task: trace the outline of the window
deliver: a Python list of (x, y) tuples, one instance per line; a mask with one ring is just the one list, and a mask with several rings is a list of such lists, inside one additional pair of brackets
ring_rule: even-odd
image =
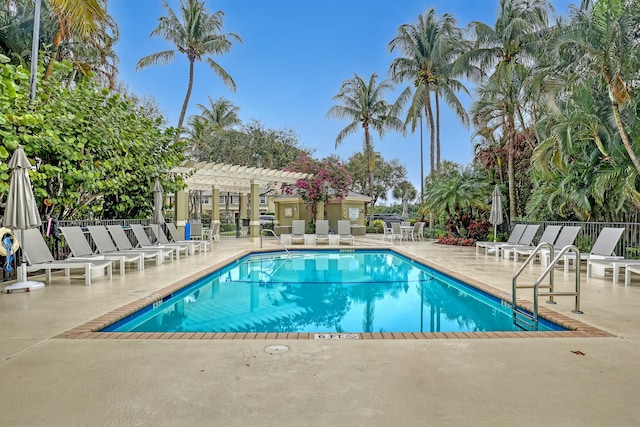
[(211, 196), (202, 196), (202, 204), (208, 204), (206, 205), (210, 204), (210, 200)]
[(222, 205), (226, 205), (226, 195), (220, 195), (220, 202), (218, 202)]
[(231, 204), (237, 205), (238, 203), (239, 205), (239, 196), (235, 195), (231, 196)]
[(263, 205), (267, 203), (267, 199), (265, 195), (261, 195), (259, 201), (260, 204)]

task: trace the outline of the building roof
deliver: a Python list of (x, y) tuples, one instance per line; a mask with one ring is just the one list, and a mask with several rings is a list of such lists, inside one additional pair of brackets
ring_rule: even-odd
[[(350, 191), (347, 195), (343, 200), (348, 201), (362, 201), (366, 203), (371, 202), (371, 197), (367, 196), (360, 193)], [(298, 196), (295, 192), (292, 194), (285, 194), (283, 193), (273, 198), (273, 202), (292, 201), (298, 200)]]
[(298, 180), (306, 178), (308, 174), (296, 172), (291, 172), (280, 170), (216, 163), (184, 161), (178, 167), (171, 169), (172, 172), (182, 174), (187, 185), (187, 190), (210, 190), (214, 187), (224, 192), (240, 192), (251, 189), (251, 184), (257, 184), (262, 188), (274, 188), (283, 183), (292, 184)]

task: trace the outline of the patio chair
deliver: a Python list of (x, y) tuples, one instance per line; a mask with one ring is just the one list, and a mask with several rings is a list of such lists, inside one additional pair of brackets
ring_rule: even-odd
[(90, 260), (55, 260), (50, 251), (42, 235), (38, 229), (23, 230), (20, 234), (22, 239), (21, 245), (27, 264), (20, 267), (25, 268), (27, 273), (42, 270), (46, 271), (46, 281), (51, 284), (51, 270), (65, 270), (65, 275), (69, 276), (70, 270), (82, 270), (84, 273), (85, 285), (90, 286), (92, 283), (92, 270), (103, 268), (109, 279), (112, 278), (112, 260), (94, 258)]
[[(553, 244), (553, 253), (556, 254), (566, 246), (573, 245), (581, 229), (581, 226), (564, 226), (560, 232), (556, 240)], [(550, 260), (550, 251), (543, 247), (539, 253), (539, 258), (542, 265), (546, 267)], [(524, 255), (528, 255), (532, 252), (521, 251), (523, 250), (517, 250), (518, 253)]]
[(383, 240), (388, 240), (391, 242), (393, 242), (394, 238), (393, 228), (391, 227), (387, 227), (387, 223), (383, 221)]
[(208, 237), (211, 242), (218, 241), (220, 241), (220, 236), (219, 232), (220, 228), (220, 222), (216, 222), (214, 223), (213, 223), (208, 231)]
[(201, 240), (204, 238), (203, 229), (203, 224), (201, 223), (190, 223), (190, 238), (193, 240)]
[(321, 242), (325, 242), (329, 245), (329, 225), (328, 220), (316, 220), (316, 226), (315, 243), (317, 244)]
[[(604, 227), (600, 232), (589, 253), (581, 253), (578, 261), (575, 252), (568, 252), (563, 256), (564, 270), (567, 273), (572, 262), (578, 269), (580, 264), (583, 260), (587, 262), (587, 276), (589, 277), (592, 271), (593, 266), (593, 262), (598, 262), (602, 264), (612, 263), (610, 262), (624, 260), (624, 256), (618, 256), (614, 255), (615, 248), (624, 231), (624, 228), (618, 228)], [(601, 271), (604, 276), (604, 267)]]
[(415, 242), (416, 237), (417, 238), (422, 241), (422, 231), (424, 227), (424, 222), (416, 222), (411, 230), (410, 229), (409, 235), (411, 239), (411, 240)]
[[(518, 262), (518, 254), (517, 250), (534, 252), (535, 246), (533, 243), (533, 238), (527, 242), (526, 241), (530, 237), (526, 234), (530, 234), (528, 225), (520, 240), (522, 244), (518, 243), (517, 245), (502, 246), (502, 257), (506, 259), (511, 258), (511, 254), (513, 254), (514, 261)], [(561, 225), (549, 225), (544, 230), (538, 241), (538, 244), (544, 242), (552, 244), (556, 239), (562, 227)], [(535, 229), (537, 233), (539, 227)]]
[(402, 227), (400, 223), (394, 223), (396, 222), (392, 223), (391, 222), (392, 236), (392, 241), (398, 240), (402, 240), (404, 236), (402, 231)]
[[(622, 256), (616, 256), (613, 252), (625, 228), (603, 228), (598, 238), (594, 244), (590, 254), (581, 255), (581, 259), (586, 259), (587, 265), (587, 277), (592, 277), (594, 274), (598, 276), (605, 276), (607, 270), (612, 269), (613, 284), (618, 283), (620, 271), (624, 269), (626, 274), (626, 269), (640, 266), (640, 260), (634, 259), (627, 259)], [(606, 234), (598, 246), (598, 240), (605, 232)]]
[(627, 286), (631, 284), (631, 275), (632, 273), (636, 274), (640, 274), (640, 266), (634, 265), (630, 265), (625, 268), (625, 286)]
[(132, 230), (137, 241), (137, 247), (145, 249), (152, 248), (167, 250), (171, 250), (175, 255), (177, 260), (178, 258), (179, 260), (180, 252), (184, 246), (184, 245), (168, 243), (170, 244), (160, 244), (159, 242), (153, 243), (149, 238), (144, 226), (140, 224), (130, 224), (131, 230)]
[(93, 249), (87, 240), (83, 231), (80, 226), (65, 226), (59, 228), (64, 237), (67, 244), (72, 254), (72, 259), (105, 259), (119, 262), (119, 274), (124, 276), (125, 272), (126, 263), (135, 263), (138, 270), (144, 270), (144, 260), (142, 255), (133, 253), (113, 255), (99, 255), (95, 254)]
[[(503, 247), (503, 256), (505, 259), (509, 259), (513, 253), (514, 261), (517, 262), (518, 260), (518, 254), (525, 254), (529, 255), (535, 250), (535, 246), (531, 245), (513, 245), (515, 246)], [(562, 227), (557, 225), (550, 225), (545, 228), (543, 233), (538, 241), (538, 245), (543, 242), (553, 245)]]
[(351, 224), (350, 220), (338, 220), (338, 226), (339, 242), (348, 241), (353, 245), (355, 244), (355, 240), (353, 235), (351, 233)]
[[(178, 254), (173, 248), (164, 246), (157, 246), (153, 248), (144, 248), (140, 247), (134, 248), (123, 227), (119, 225), (108, 225), (107, 229), (117, 247), (121, 251), (136, 251), (144, 253), (148, 251), (153, 252), (159, 251), (162, 253), (163, 259), (173, 260), (174, 253)], [(177, 254), (175, 259), (178, 259)]]
[(123, 250), (119, 250), (113, 241), (109, 231), (103, 226), (88, 226), (87, 228), (96, 246), (97, 252), (102, 255), (114, 255), (129, 254), (133, 253), (141, 255), (145, 261), (150, 260), (155, 260), (156, 265), (161, 265), (163, 261), (163, 253), (158, 250), (137, 250), (139, 251), (131, 250), (127, 251)]
[(305, 244), (305, 235), (304, 237), (305, 232), (306, 224), (304, 220), (293, 220), (292, 225), (291, 244), (298, 243)]
[(180, 250), (184, 250), (183, 248), (187, 246), (189, 254), (195, 254), (196, 250), (200, 253), (209, 249), (210, 242), (205, 240), (184, 240), (180, 238), (180, 234), (175, 224), (170, 222), (165, 223), (171, 238), (169, 239), (160, 225), (152, 225), (151, 228), (158, 242), (163, 245), (172, 244), (178, 245), (182, 248)]
[(487, 255), (490, 249), (496, 247), (496, 246), (505, 244), (516, 245), (522, 236), (526, 228), (526, 224), (516, 224), (506, 242), (502, 242), (482, 241), (476, 242), (476, 253), (478, 253), (480, 248), (484, 248), (485, 255)]

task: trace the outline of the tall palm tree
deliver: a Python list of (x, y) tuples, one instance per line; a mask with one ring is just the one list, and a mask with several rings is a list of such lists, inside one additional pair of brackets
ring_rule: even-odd
[(461, 61), (476, 64), (489, 76), (487, 84), (491, 93), (501, 93), (502, 100), (497, 104), (499, 109), (497, 114), (502, 116), (502, 133), (508, 149), (509, 211), (510, 221), (514, 221), (516, 214), (516, 192), (513, 165), (514, 150), (516, 146), (515, 139), (517, 135), (516, 120), (521, 103), (521, 87), (528, 72), (528, 68), (535, 63), (535, 55), (548, 28), (548, 17), (551, 7), (548, 0), (500, 0), (500, 9), (495, 23), (493, 27), (481, 22), (471, 22), (470, 27), (474, 32), (475, 43), (473, 48), (461, 56)]
[(339, 101), (342, 105), (333, 105), (327, 113), (328, 118), (348, 119), (352, 120), (345, 128), (340, 131), (336, 138), (335, 147), (339, 146), (346, 137), (354, 133), (360, 128), (364, 130), (363, 141), (363, 152), (367, 160), (367, 169), (369, 194), (373, 201), (373, 179), (372, 172), (374, 156), (374, 149), (371, 131), (375, 131), (382, 139), (387, 129), (404, 132), (403, 122), (398, 118), (398, 114), (402, 107), (401, 103), (388, 104), (384, 98), (385, 92), (394, 88), (388, 79), (377, 83), (378, 74), (373, 73), (367, 82), (357, 74), (352, 78), (343, 82), (338, 94), (333, 97), (334, 100)]
[(221, 97), (214, 101), (208, 95), (209, 104), (208, 106), (201, 104), (197, 105), (200, 110), (200, 114), (197, 115), (216, 130), (221, 130), (230, 128), (242, 123), (237, 114), (240, 108), (224, 97)]
[(165, 0), (163, 0), (163, 5), (168, 15), (159, 18), (159, 23), (149, 36), (160, 36), (174, 45), (174, 49), (161, 51), (141, 58), (135, 68), (140, 69), (160, 63), (166, 64), (173, 60), (176, 52), (186, 55), (189, 62), (189, 78), (187, 92), (184, 100), (177, 127), (181, 129), (184, 121), (193, 85), (195, 62), (205, 59), (207, 63), (228, 88), (235, 91), (236, 85), (231, 76), (216, 62), (210, 56), (229, 52), (232, 46), (232, 41), (242, 42), (240, 37), (234, 33), (221, 34), (224, 14), (221, 10), (212, 14), (207, 10), (203, 1), (195, 0), (180, 0), (180, 17), (178, 17)]
[[(387, 46), (391, 53), (398, 50), (404, 55), (393, 60), (388, 71), (395, 82), (410, 81), (415, 91), (408, 87), (401, 96), (407, 98), (412, 97), (406, 120), (414, 131), (418, 119), (424, 111), (430, 135), (430, 162), (431, 172), (440, 170), (440, 96), (453, 109), (464, 125), (468, 126), (468, 116), (456, 94), (458, 92), (468, 93), (467, 89), (457, 78), (464, 74), (473, 75), (473, 65), (467, 62), (467, 68), (457, 64), (456, 60), (468, 47), (453, 15), (445, 14), (438, 18), (433, 8), (419, 16), (416, 24), (404, 24), (399, 27), (396, 35)], [(435, 121), (431, 98), (431, 92), (435, 93)]]
[(52, 41), (53, 54), (49, 61), (45, 74), (46, 79), (51, 73), (63, 42), (72, 40), (76, 42), (91, 43), (100, 47), (102, 37), (106, 34), (110, 34), (109, 45), (115, 44), (113, 38), (117, 39), (117, 26), (108, 13), (106, 0), (49, 0), (50, 10), (57, 23), (57, 30)]

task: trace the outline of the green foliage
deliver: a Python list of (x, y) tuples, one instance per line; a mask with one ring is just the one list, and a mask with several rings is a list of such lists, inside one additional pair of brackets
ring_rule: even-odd
[[(93, 81), (86, 79), (71, 87), (63, 83), (71, 69), (69, 64), (59, 62), (50, 78), (40, 83), (36, 103), (28, 101), (28, 73), (20, 67), (5, 64), (0, 66), (0, 137), (2, 141), (0, 157), (5, 158), (20, 144), (30, 159), (41, 158), (42, 165), (38, 171), (32, 173), (32, 180), (41, 215), (69, 219), (87, 217), (90, 212), (96, 217), (141, 218), (150, 215), (152, 207), (152, 187), (156, 178), (160, 178), (166, 192), (182, 188), (182, 180), (167, 173), (181, 161), (183, 144), (176, 141), (176, 132), (173, 128), (160, 129), (160, 119), (147, 118), (139, 107), (120, 95), (114, 95), (105, 89), (99, 89)], [(4, 162), (0, 167), (0, 194), (7, 195), (8, 176)]]
[(280, 169), (292, 163), (299, 154), (311, 155), (311, 150), (301, 147), (298, 136), (291, 130), (277, 130), (265, 128), (260, 122), (253, 120), (238, 129), (222, 129), (207, 122), (202, 122), (204, 127), (198, 131), (193, 120), (190, 128), (188, 142), (191, 155), (195, 160), (210, 162), (242, 165), (275, 169)]

